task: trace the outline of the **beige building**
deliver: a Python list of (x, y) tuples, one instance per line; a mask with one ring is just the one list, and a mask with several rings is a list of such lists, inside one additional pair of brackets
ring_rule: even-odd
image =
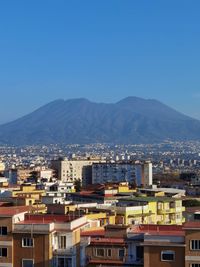
[(92, 164), (95, 163), (100, 162), (100, 159), (80, 159), (82, 160), (76, 159), (69, 160), (66, 158), (62, 159), (60, 159), (52, 161), (52, 165), (51, 167), (55, 170), (57, 178), (63, 181), (64, 182), (73, 182), (77, 180), (80, 180), (84, 182), (82, 183), (89, 184), (92, 179)]

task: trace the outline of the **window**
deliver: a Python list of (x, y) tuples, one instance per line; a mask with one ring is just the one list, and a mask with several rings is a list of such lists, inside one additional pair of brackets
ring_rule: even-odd
[(191, 240), (190, 243), (190, 249), (193, 250), (200, 250), (200, 240)]
[(0, 235), (7, 235), (7, 227), (5, 226), (1, 226), (0, 229)]
[(194, 263), (190, 264), (190, 267), (200, 267), (200, 264), (198, 263)]
[(67, 244), (66, 240), (66, 236), (59, 236), (59, 249), (66, 249)]
[(96, 256), (100, 257), (104, 257), (104, 249), (100, 248), (97, 248), (96, 251)]
[(119, 257), (122, 258), (124, 257), (124, 249), (119, 249)]
[(173, 251), (162, 251), (161, 254), (161, 261), (174, 261), (175, 257), (175, 252)]
[(0, 257), (7, 257), (7, 248), (5, 248), (1, 247), (0, 250)]
[(24, 237), (23, 239), (22, 237), (22, 247), (33, 247), (33, 238), (28, 237)]
[(111, 257), (112, 255), (112, 250), (111, 249), (107, 249), (107, 257)]
[(34, 261), (31, 259), (23, 259), (22, 262), (22, 267), (33, 267), (34, 265)]

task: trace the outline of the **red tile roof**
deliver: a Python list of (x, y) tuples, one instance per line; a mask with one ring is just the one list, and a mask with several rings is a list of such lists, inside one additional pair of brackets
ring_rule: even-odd
[(137, 225), (131, 228), (130, 227), (130, 232), (133, 233), (141, 233), (155, 235), (163, 235), (163, 236), (167, 235), (180, 236), (184, 236), (185, 232), (184, 233), (183, 226), (181, 225)]
[(53, 214), (26, 214), (24, 223), (43, 223), (60, 222), (62, 223), (66, 222), (70, 222), (76, 219), (80, 218), (80, 216), (65, 215)]
[(9, 207), (0, 207), (0, 217), (11, 217), (19, 213), (28, 212), (30, 210), (29, 206), (13, 206)]
[(92, 231), (85, 231), (81, 232), (81, 236), (85, 236), (98, 237), (104, 237), (105, 233), (105, 230), (94, 230)]
[(117, 244), (121, 245), (125, 244), (125, 242), (123, 238), (96, 238), (92, 237), (91, 239), (91, 243), (100, 244), (104, 244), (119, 245)]

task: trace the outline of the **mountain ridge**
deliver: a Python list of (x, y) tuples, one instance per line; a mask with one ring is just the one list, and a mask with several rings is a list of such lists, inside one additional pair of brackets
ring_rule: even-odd
[(159, 101), (154, 99), (145, 99), (137, 97), (129, 96), (115, 103), (95, 103), (85, 98), (71, 99), (66, 100), (62, 99), (55, 100), (16, 120), (0, 125), (0, 143), (4, 144), (23, 145), (27, 144), (74, 143), (95, 143), (99, 142), (106, 143), (147, 143), (160, 142), (167, 139), (177, 141), (192, 140), (196, 140), (200, 139), (200, 122), (171, 108)]

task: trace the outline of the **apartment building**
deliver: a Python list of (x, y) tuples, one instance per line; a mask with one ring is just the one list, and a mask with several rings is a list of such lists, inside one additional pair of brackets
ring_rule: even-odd
[(193, 221), (185, 223), (184, 227), (185, 233), (185, 245), (186, 243), (185, 250), (185, 267), (200, 267), (200, 222), (198, 221)]
[(127, 225), (132, 224), (161, 224), (168, 225), (173, 224), (182, 225), (185, 220), (183, 216), (183, 211), (185, 211), (185, 207), (182, 206), (182, 200), (173, 198), (165, 197), (128, 197), (119, 199), (118, 200), (115, 205), (98, 205), (97, 207), (100, 209), (107, 209), (115, 211), (116, 217), (116, 224), (123, 224)]
[(94, 184), (98, 184), (112, 182), (118, 183), (116, 182), (126, 182), (133, 183), (135, 178), (135, 166), (133, 162), (110, 162), (108, 163), (94, 163), (92, 166), (92, 183)]
[(135, 172), (136, 180), (135, 178), (136, 184), (138, 187), (142, 186), (144, 187), (149, 186), (153, 184), (153, 178), (152, 163), (149, 161), (148, 161), (141, 163), (137, 163), (135, 166)]
[(61, 181), (58, 181), (54, 183), (46, 183), (44, 186), (45, 190), (45, 194), (46, 195), (42, 196), (42, 203), (46, 204), (50, 204), (57, 203), (64, 204), (66, 201), (66, 194), (70, 192), (75, 192), (75, 187), (73, 183), (71, 182), (67, 182), (65, 183)]
[(20, 207), (0, 207), (0, 266), (5, 267), (31, 267), (35, 266), (40, 267), (80, 267), (80, 228), (88, 227), (85, 216), (71, 216), (59, 214), (31, 214), (28, 207), (18, 206)]
[(154, 266), (165, 267), (185, 267), (185, 233), (182, 226), (144, 225), (132, 226), (110, 225), (105, 228), (104, 236), (100, 235), (98, 237), (98, 232), (94, 231), (94, 236), (91, 236), (90, 242), (86, 249), (87, 267), (93, 266), (98, 267), (119, 266), (156, 267)]
[(88, 185), (85, 189), (80, 192), (72, 193), (74, 194), (68, 194), (66, 199), (71, 200), (77, 202), (86, 202), (90, 203), (93, 202), (105, 204), (111, 204), (116, 203), (121, 194), (126, 196), (131, 195), (136, 192), (136, 190), (129, 187), (129, 184), (125, 182), (123, 183), (124, 182), (120, 183), (114, 183), (102, 184)]
[(87, 224), (85, 217), (70, 217), (66, 215), (51, 215), (53, 214), (36, 215), (26, 214), (24, 221), (14, 224), (13, 233), (13, 247), (14, 251), (13, 262), (15, 267), (30, 267), (34, 266), (41, 267), (45, 267), (49, 266), (56, 267), (78, 267), (80, 264), (79, 254), (80, 236), (80, 228)]
[(64, 182), (73, 182), (77, 180), (80, 180), (85, 184), (91, 183), (92, 179), (92, 164), (95, 163), (100, 162), (100, 159), (73, 159), (69, 160), (66, 158), (59, 158), (61, 159), (51, 161), (51, 165), (52, 169), (54, 169), (56, 173), (56, 175), (58, 179), (63, 181)]
[(13, 262), (14, 258), (13, 257), (14, 252), (13, 241), (14, 243), (13, 234), (13, 225), (14, 223), (22, 221), (24, 218), (24, 214), (28, 211), (28, 207), (24, 207), (20, 206), (21, 207), (0, 207), (0, 266), (3, 267), (14, 267)]
[(144, 267), (153, 267), (157, 266), (162, 267), (168, 267), (168, 266), (172, 267), (185, 266), (185, 234), (181, 227), (179, 228), (173, 226), (170, 230), (170, 227), (165, 227), (165, 226), (158, 228), (150, 226), (148, 230), (146, 227), (144, 234), (144, 239), (142, 244), (144, 253)]
[(103, 237), (97, 237), (95, 236), (90, 238), (90, 243), (86, 249), (86, 266), (88, 267), (101, 266), (124, 266), (124, 265), (127, 260), (128, 249), (126, 241), (125, 236), (127, 229), (126, 227), (114, 225), (109, 225), (105, 227), (105, 233)]

